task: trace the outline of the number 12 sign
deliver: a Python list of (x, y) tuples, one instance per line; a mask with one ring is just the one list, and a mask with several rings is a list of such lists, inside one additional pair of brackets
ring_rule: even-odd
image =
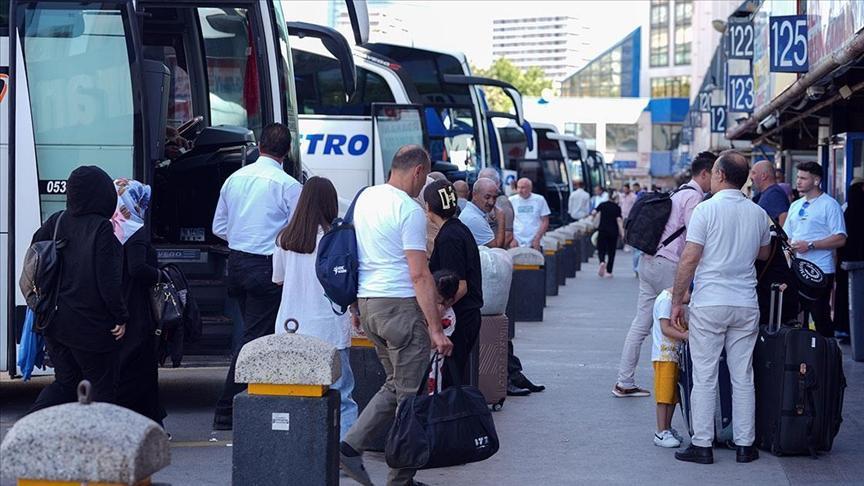
[(712, 106), (711, 109), (710, 119), (711, 124), (710, 128), (712, 133), (724, 133), (726, 129), (726, 116), (727, 114), (725, 106)]
[(807, 72), (809, 68), (808, 55), (808, 32), (806, 15), (798, 15), (794, 16), (778, 16), (770, 17), (770, 72)]

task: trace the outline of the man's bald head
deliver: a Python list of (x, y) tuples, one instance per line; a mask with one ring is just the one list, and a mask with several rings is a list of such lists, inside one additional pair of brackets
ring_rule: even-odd
[(774, 168), (771, 162), (766, 160), (762, 160), (753, 165), (750, 173), (750, 177), (754, 185), (759, 191), (763, 191), (775, 183)]
[(428, 177), (436, 181), (438, 181), (447, 180), (446, 176), (442, 173), (437, 171), (433, 171), (428, 174)]
[(499, 173), (495, 169), (487, 167), (481, 170), (478, 174), (478, 178), (484, 178), (492, 180), (497, 184), (495, 185), (500, 185), (500, 178)]
[(469, 185), (463, 180), (456, 180), (453, 184), (455, 190), (458, 198), (465, 199), (467, 200), (469, 195)]
[(739, 190), (746, 184), (750, 170), (748, 159), (739, 152), (735, 150), (727, 150), (722, 152), (715, 163), (712, 176), (712, 191), (717, 192), (720, 188), (715, 188), (715, 181), (720, 185), (725, 184)]
[(472, 202), (478, 207), (487, 213), (493, 210), (494, 208), (498, 193), (498, 186), (493, 180), (485, 178), (480, 178), (474, 183), (472, 195)]
[(533, 184), (531, 180), (527, 178), (520, 178), (517, 182), (517, 191), (520, 196), (525, 199), (529, 198), (533, 190)]

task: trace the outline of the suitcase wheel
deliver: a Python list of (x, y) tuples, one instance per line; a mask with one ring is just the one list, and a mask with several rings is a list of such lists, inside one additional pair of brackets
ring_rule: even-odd
[(504, 402), (505, 398), (503, 398), (497, 402), (491, 405), (492, 412), (493, 411), (500, 411), (503, 407)]

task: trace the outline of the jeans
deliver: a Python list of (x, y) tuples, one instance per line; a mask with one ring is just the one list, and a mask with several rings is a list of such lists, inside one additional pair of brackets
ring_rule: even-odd
[[(368, 450), (374, 440), (389, 428), (396, 414), (397, 405), (418, 391), (426, 382), (426, 369), (430, 362), (431, 343), (423, 314), (415, 298), (362, 298), (358, 301), (362, 326), (367, 336), (374, 345), (379, 359), (386, 373), (386, 381), (379, 391), (373, 396), (343, 440), (356, 451)], [(388, 486), (409, 486), (416, 471), (412, 469), (391, 469), (388, 478)]]
[(54, 381), (42, 390), (27, 414), (49, 407), (77, 401), (77, 387), (82, 380), (88, 380), (91, 384), (91, 397), (93, 401), (114, 403), (115, 399), (115, 355), (111, 353), (97, 353), (71, 348), (47, 335), (46, 340), (46, 348), (54, 367)]
[(633, 248), (632, 261), (633, 272), (638, 274), (640, 261), (643, 254), (642, 251), (635, 248)]
[[(281, 288), (272, 282), (272, 256), (256, 255), (232, 250), (229, 254), (227, 284), (229, 295), (237, 300), (243, 319), (243, 328), (242, 345), (263, 336), (273, 334), (276, 317), (281, 299)], [(247, 388), (245, 384), (234, 382), (235, 367), (239, 348), (233, 353), (231, 364), (227, 374), (222, 394), (217, 404), (215, 415), (229, 418), (233, 411), (233, 397)]]
[(338, 351), (340, 356), (341, 374), (340, 378), (330, 386), (331, 389), (339, 391), (341, 399), (340, 404), (340, 440), (344, 440), (349, 429), (353, 426), (357, 419), (358, 415), (358, 406), (352, 396), (355, 382), (352, 370), (350, 364), (350, 348), (346, 348)]
[(635, 388), (635, 369), (638, 363), (642, 344), (651, 331), (653, 323), (653, 308), (656, 298), (662, 290), (672, 287), (674, 280), (677, 264), (662, 257), (643, 256), (639, 265), (639, 291), (636, 314), (632, 322), (625, 340), (619, 365), (617, 384), (622, 388)]
[(752, 360), (754, 348), (758, 334), (759, 309), (755, 308), (728, 306), (693, 307), (690, 311), (689, 343), (693, 365), (693, 386), (691, 398), (693, 431), (692, 444), (702, 447), (711, 447), (714, 438), (715, 416), (719, 363), (721, 353), (725, 347), (732, 388), (732, 422), (734, 443), (738, 446), (751, 446), (755, 440), (755, 396)]

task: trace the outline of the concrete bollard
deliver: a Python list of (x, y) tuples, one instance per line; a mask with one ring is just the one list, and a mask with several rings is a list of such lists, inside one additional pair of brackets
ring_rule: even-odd
[(582, 259), (582, 246), (583, 230), (581, 226), (577, 223), (572, 223), (567, 227), (574, 232), (573, 239), (573, 245), (572, 245), (575, 256), (575, 268), (577, 272), (581, 271)]
[(104, 485), (149, 485), (151, 476), (171, 463), (168, 437), (160, 426), (151, 420), (127, 409), (109, 403), (90, 403), (90, 383), (85, 380), (78, 386), (78, 402), (51, 407), (30, 414), (20, 419), (5, 436), (0, 449), (3, 476), (17, 479), (17, 485), (66, 485), (75, 484)]
[(544, 236), (541, 241), (541, 245), (543, 249), (545, 272), (545, 296), (557, 296), (559, 292), (557, 280), (558, 250), (559, 239), (548, 236)]
[(563, 253), (564, 251), (564, 272), (566, 278), (575, 278), (576, 274), (576, 253), (574, 249), (574, 238), (577, 231), (564, 227), (563, 227), (556, 230), (555, 232), (563, 236), (564, 240)]
[(508, 251), (513, 259), (513, 277), (507, 309), (507, 315), (514, 321), (543, 321), (543, 303), (545, 296), (545, 280), (544, 255), (538, 251), (530, 248), (513, 248)]
[[(350, 362), (355, 381), (352, 397), (358, 405), (358, 413), (362, 412), (371, 399), (380, 389), (386, 381), (386, 374), (372, 342), (367, 337), (357, 335), (352, 337), (350, 353)], [(369, 439), (368, 450), (379, 452), (383, 452), (386, 441), (387, 432), (383, 431), (379, 437)]]
[(234, 398), (234, 425), (232, 483), (238, 485), (280, 485), (291, 484), (335, 486), (339, 484), (339, 463), (340, 397), (338, 392), (329, 388), (341, 375), (340, 362), (336, 349), (318, 338), (295, 334), (297, 322), (291, 318), (285, 323), (288, 333), (267, 336), (256, 339), (243, 346), (238, 355), (234, 379), (239, 383), (248, 383), (248, 389)]
[(565, 254), (566, 237), (562, 234), (554, 231), (552, 232), (546, 233), (546, 236), (557, 239), (558, 243), (557, 256), (558, 254), (558, 264), (556, 268), (556, 281), (559, 286), (563, 286), (566, 285), (566, 252)]

